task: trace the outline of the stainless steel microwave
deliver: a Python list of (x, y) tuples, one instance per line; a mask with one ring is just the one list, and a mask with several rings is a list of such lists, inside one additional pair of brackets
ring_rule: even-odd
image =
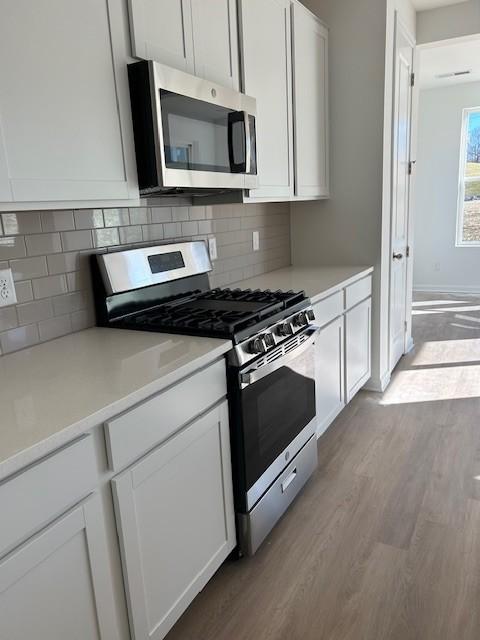
[(255, 99), (227, 88), (171, 68), (153, 61), (141, 61), (128, 65), (128, 70), (139, 187), (141, 195), (148, 195), (165, 193), (252, 189), (257, 186), (256, 145), (256, 131), (255, 127), (256, 105)]

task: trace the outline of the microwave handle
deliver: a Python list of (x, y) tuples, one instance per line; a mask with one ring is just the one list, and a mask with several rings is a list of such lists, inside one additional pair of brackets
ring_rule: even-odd
[[(244, 111), (240, 111), (236, 112), (233, 112), (228, 115), (228, 149), (230, 168), (233, 173), (249, 173), (251, 164), (250, 155), (251, 144), (250, 137), (250, 126), (248, 113)], [(245, 158), (240, 162), (235, 162), (233, 143), (233, 126), (238, 123), (242, 123), (245, 139)]]
[(253, 367), (245, 373), (241, 373), (240, 378), (242, 389), (258, 381), (296, 359), (300, 355), (310, 348), (315, 343), (315, 339), (319, 328), (317, 327), (311, 326), (307, 331), (308, 338), (297, 347), (270, 363), (265, 364), (257, 368)]

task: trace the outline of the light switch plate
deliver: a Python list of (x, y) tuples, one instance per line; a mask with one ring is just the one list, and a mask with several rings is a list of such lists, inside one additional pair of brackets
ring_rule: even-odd
[(216, 239), (211, 237), (208, 241), (209, 251), (210, 258), (212, 261), (217, 259), (217, 250)]
[(253, 249), (254, 251), (258, 251), (260, 248), (259, 236), (259, 232), (257, 231), (253, 231), (252, 236)]
[(17, 303), (15, 288), (11, 269), (6, 269), (4, 270), (0, 270), (0, 307), (10, 306)]

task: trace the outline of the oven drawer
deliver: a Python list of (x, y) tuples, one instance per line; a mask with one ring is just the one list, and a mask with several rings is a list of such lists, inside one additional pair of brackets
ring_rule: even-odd
[(317, 466), (318, 462), (317, 449), (317, 441), (314, 434), (292, 461), (275, 481), (256, 505), (248, 514), (239, 514), (240, 550), (247, 555), (253, 555), (271, 530), (273, 526), (280, 518), (305, 484)]
[(105, 426), (108, 458), (110, 467), (115, 471), (122, 469), (145, 453), (164, 441), (186, 424), (212, 406), (226, 395), (226, 382), (225, 361), (222, 359), (176, 384), (132, 409), (106, 422)]
[(351, 308), (368, 297), (372, 295), (372, 276), (369, 276), (354, 283), (346, 288), (346, 308), (347, 310)]

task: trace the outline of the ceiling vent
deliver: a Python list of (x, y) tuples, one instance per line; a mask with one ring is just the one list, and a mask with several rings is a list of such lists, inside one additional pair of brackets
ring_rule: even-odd
[(459, 71), (447, 73), (440, 74), (436, 75), (436, 78), (439, 79), (451, 78), (456, 77), (468, 75), (472, 73), (472, 70), (462, 70), (464, 71)]

